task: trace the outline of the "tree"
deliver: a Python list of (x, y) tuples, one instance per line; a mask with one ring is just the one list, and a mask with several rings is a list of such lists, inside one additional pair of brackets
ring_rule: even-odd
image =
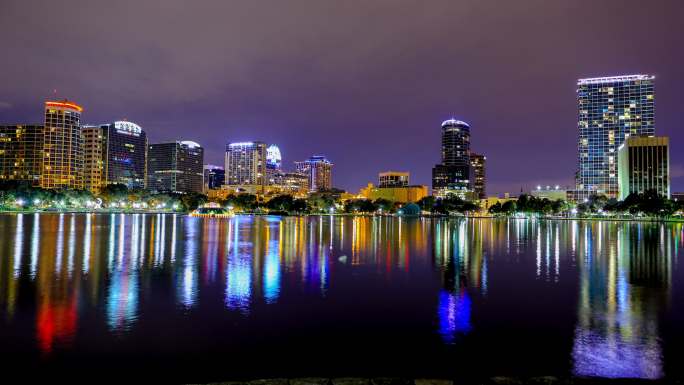
[(294, 203), (294, 198), (290, 195), (279, 195), (269, 200), (266, 204), (266, 208), (270, 210), (277, 211), (281, 211), (288, 212), (292, 211)]
[(502, 212), (502, 206), (500, 202), (496, 202), (496, 203), (489, 207), (488, 212), (492, 214), (498, 214)]
[(515, 201), (510, 200), (505, 202), (504, 202), (502, 206), (501, 207), (501, 212), (507, 215), (510, 215), (516, 212), (517, 208), (517, 205)]
[(421, 210), (426, 211), (432, 212), (434, 208), (436, 200), (434, 196), (426, 196), (422, 198), (417, 202), (417, 203)]
[(378, 208), (378, 209), (382, 209), (383, 212), (391, 212), (394, 207), (394, 203), (393, 202), (386, 199), (380, 198), (378, 198), (373, 202), (374, 206)]

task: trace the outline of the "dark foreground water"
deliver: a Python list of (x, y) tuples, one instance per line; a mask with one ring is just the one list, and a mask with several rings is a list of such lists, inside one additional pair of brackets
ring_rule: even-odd
[(500, 375), (536, 375), (665, 378), (684, 378), (684, 270), (678, 263), (684, 241), (682, 224), (669, 224), (477, 219), (472, 220), (320, 217), (294, 218), (240, 216), (230, 219), (204, 219), (173, 215), (0, 214), (0, 351), (2, 367), (29, 380), (41, 377), (82, 381), (123, 378), (133, 380), (153, 376), (157, 381), (190, 382), (259, 377), (330, 376), (485, 377)]

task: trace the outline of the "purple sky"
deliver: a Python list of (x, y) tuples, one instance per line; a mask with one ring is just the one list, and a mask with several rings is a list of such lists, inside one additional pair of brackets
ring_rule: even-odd
[(452, 116), (472, 124), (472, 149), (488, 156), (488, 193), (514, 192), (541, 184), (571, 184), (576, 166), (576, 78), (649, 72), (656, 76), (656, 133), (671, 136), (673, 191), (684, 191), (684, 154), (681, 150), (684, 90), (684, 1), (575, 0), (571, 1), (400, 0), (218, 1), (157, 0), (153, 1), (59, 1), (1, 0), (0, 5), (0, 123), (41, 122), (43, 101), (54, 93), (84, 105), (83, 123), (95, 124), (126, 118), (143, 126), (152, 142), (179, 139), (197, 141), (206, 148), (206, 162), (222, 164), (225, 142), (259, 140), (280, 145), (285, 167), (312, 154), (325, 154), (335, 163), (333, 185), (354, 191), (385, 170), (410, 170), (413, 183), (430, 184), (431, 167), (439, 160), (440, 122)]

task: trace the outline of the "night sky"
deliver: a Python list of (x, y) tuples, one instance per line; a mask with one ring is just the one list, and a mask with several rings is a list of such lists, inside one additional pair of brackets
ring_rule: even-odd
[(440, 160), (440, 121), (452, 117), (471, 123), (472, 149), (488, 156), (488, 193), (517, 192), (541, 184), (572, 185), (576, 162), (577, 115), (576, 78), (641, 73), (656, 75), (656, 134), (671, 136), (672, 191), (684, 191), (683, 117), (684, 61), (684, 0), (627, 1), (623, 0), (535, 1), (382, 0), (240, 1), (54, 1), (0, 0), (0, 123), (41, 123), (43, 101), (55, 95), (83, 104), (82, 124), (97, 124), (126, 118), (143, 126), (152, 142), (181, 139), (197, 141), (206, 148), (205, 163), (222, 164), (226, 142), (256, 140), (279, 145), (285, 167), (313, 154), (324, 154), (334, 162), (333, 185), (353, 191), (377, 178), (379, 170), (410, 170), (413, 183), (430, 184), (431, 167)]

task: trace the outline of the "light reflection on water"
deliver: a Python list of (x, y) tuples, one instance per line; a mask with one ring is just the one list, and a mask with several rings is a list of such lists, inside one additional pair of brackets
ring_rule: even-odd
[[(0, 313), (11, 327), (15, 318), (24, 322), (33, 310), (18, 315), (18, 297), (33, 295), (35, 334), (31, 342), (44, 355), (71, 349), (80, 329), (91, 329), (93, 318), (79, 325), (81, 315), (103, 313), (108, 332), (122, 337), (135, 330), (144, 314), (142, 297), (154, 302), (149, 293), (152, 287), (171, 288), (178, 311), (189, 317), (200, 306), (214, 306), (209, 294), (219, 287), (223, 305), (212, 312), (234, 312), (243, 317), (258, 317), (263, 306), (278, 306), (280, 302), (317, 297), (324, 301), (334, 291), (336, 282), (391, 283), (419, 273), (422, 280), (434, 281), (437, 287), (433, 295), (434, 307), (431, 314), (416, 313), (416, 317), (432, 321), (432, 332), (443, 344), (456, 347), (481, 333), (487, 333), (491, 315), (508, 310), (497, 309), (491, 300), (526, 301), (499, 289), (506, 282), (518, 282), (527, 297), (535, 295), (526, 285), (550, 289), (576, 281), (575, 302), (555, 306), (572, 306), (575, 315), (572, 348), (564, 354), (571, 359), (570, 373), (584, 376), (656, 378), (666, 376), (661, 320), (670, 309), (673, 274), (684, 237), (681, 224), (645, 224), (567, 221), (403, 219), (356, 217), (262, 217), (242, 216), (221, 220), (157, 214), (59, 214), (2, 215), (0, 221)], [(365, 326), (363, 317), (358, 319), (359, 329)], [(559, 320), (547, 319), (549, 326)]]

